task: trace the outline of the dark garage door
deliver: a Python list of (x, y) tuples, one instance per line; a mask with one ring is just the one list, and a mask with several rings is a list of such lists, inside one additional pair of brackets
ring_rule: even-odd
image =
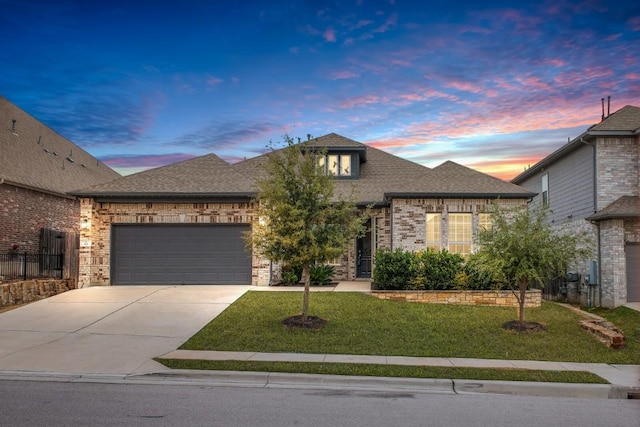
[(626, 252), (627, 285), (627, 302), (640, 302), (640, 244), (627, 243), (625, 248)]
[(251, 283), (251, 255), (245, 251), (242, 233), (250, 229), (250, 225), (189, 225), (181, 224), (161, 225), (114, 225), (112, 231), (112, 258), (111, 276), (113, 285), (192, 284), (240, 284), (247, 285)]

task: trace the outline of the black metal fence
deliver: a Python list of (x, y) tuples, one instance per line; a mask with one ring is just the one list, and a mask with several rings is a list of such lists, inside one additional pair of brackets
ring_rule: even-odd
[(0, 281), (17, 280), (24, 280), (36, 278), (56, 278), (60, 279), (64, 277), (64, 254), (30, 254), (26, 253), (6, 254), (0, 254)]

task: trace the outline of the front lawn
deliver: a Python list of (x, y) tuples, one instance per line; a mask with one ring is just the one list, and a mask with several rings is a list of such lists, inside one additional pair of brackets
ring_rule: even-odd
[(283, 319), (299, 312), (302, 304), (302, 294), (298, 292), (253, 292), (247, 293), (185, 343), (180, 349), (243, 351), (389, 355), (436, 357), (450, 357), (611, 363), (609, 364), (640, 364), (640, 313), (631, 310), (625, 311), (598, 312), (601, 316), (614, 315), (619, 317), (614, 323), (625, 332), (629, 348), (622, 350), (609, 349), (580, 328), (578, 322), (581, 318), (572, 311), (552, 303), (543, 302), (542, 308), (525, 310), (525, 320), (543, 323), (548, 328), (544, 333), (518, 334), (503, 330), (500, 325), (516, 318), (516, 308), (455, 306), (386, 301), (361, 293), (315, 293), (311, 295), (310, 314), (329, 320), (321, 331), (290, 329), (280, 324)]

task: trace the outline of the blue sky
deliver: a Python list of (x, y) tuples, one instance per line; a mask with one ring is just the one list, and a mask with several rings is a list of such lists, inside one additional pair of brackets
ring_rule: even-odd
[(231, 162), (262, 153), (270, 140), (277, 141), (286, 133), (294, 137), (318, 136), (334, 132), (431, 167), (449, 159), (508, 180), (601, 119), (601, 98), (611, 96), (611, 111), (628, 104), (640, 105), (640, 4), (635, 1), (430, 1), (189, 1), (177, 2), (123, 1), (0, 1), (0, 94), (124, 174), (213, 152)]

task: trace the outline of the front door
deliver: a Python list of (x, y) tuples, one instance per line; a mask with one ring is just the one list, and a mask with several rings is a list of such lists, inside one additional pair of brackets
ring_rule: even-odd
[(366, 234), (362, 237), (357, 239), (356, 244), (357, 257), (356, 258), (356, 278), (372, 278), (372, 236), (370, 224), (368, 224)]

